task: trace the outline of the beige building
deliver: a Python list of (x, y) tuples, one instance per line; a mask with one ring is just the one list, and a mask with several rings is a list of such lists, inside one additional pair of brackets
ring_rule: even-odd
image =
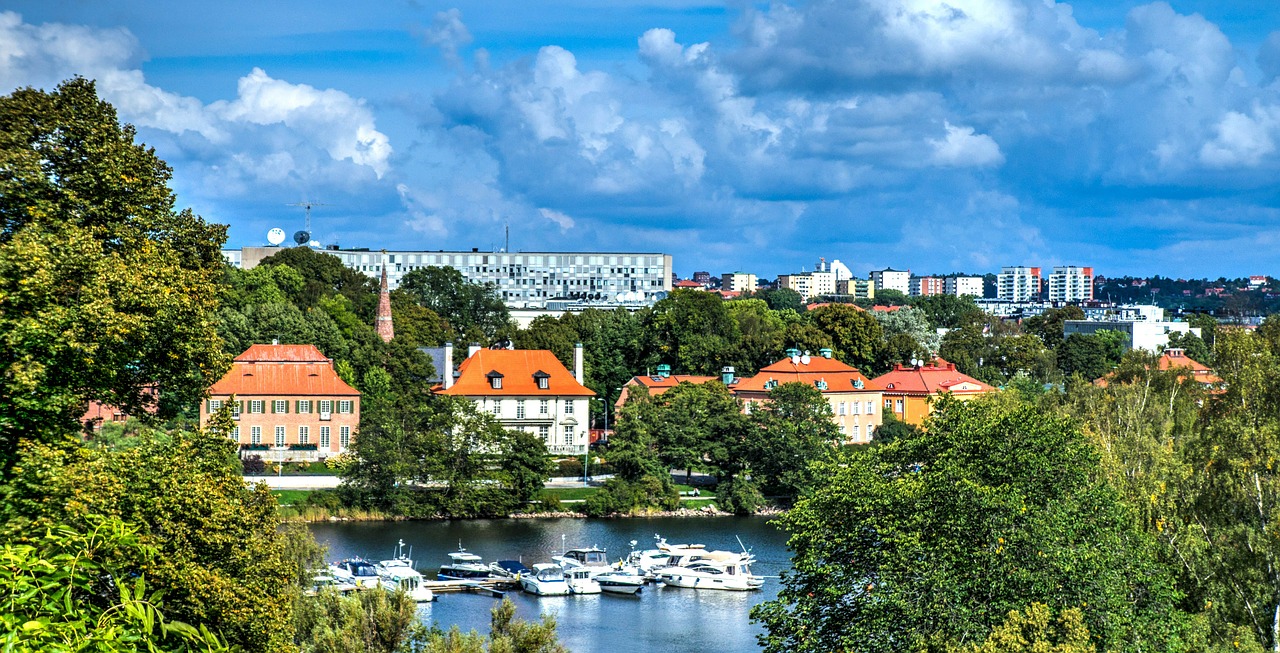
[(765, 367), (755, 377), (736, 379), (730, 386), (731, 391), (744, 402), (744, 410), (750, 412), (756, 405), (769, 401), (769, 392), (779, 385), (787, 383), (803, 383), (817, 388), (830, 404), (833, 419), (847, 443), (867, 443), (873, 439), (875, 430), (882, 424), (883, 391), (880, 385), (867, 378), (857, 369), (834, 359), (830, 349), (822, 349), (816, 357), (793, 349), (787, 352), (787, 358)]
[(907, 295), (910, 291), (910, 280), (911, 274), (909, 270), (905, 271), (895, 270), (891, 268), (885, 268), (887, 269), (870, 272), (870, 277), (875, 283), (875, 287), (879, 290), (895, 290)]
[(956, 276), (954, 277), (947, 277), (945, 283), (945, 290), (946, 294), (958, 296), (970, 296), (981, 299), (984, 295), (984, 282), (983, 277), (977, 276)]
[(873, 299), (875, 296), (875, 285), (874, 281), (867, 279), (848, 279), (836, 281), (836, 294), (843, 295), (849, 295), (855, 298), (862, 298)]
[(758, 281), (755, 274), (740, 272), (734, 272), (730, 273), (724, 273), (721, 277), (721, 290), (736, 292), (753, 292), (757, 289)]
[(778, 287), (783, 288), (789, 288), (800, 294), (803, 301), (807, 301), (813, 298), (836, 293), (836, 281), (834, 272), (804, 272), (778, 276)]

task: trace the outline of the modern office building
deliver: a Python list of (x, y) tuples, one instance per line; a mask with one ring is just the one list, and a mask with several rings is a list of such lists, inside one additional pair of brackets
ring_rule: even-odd
[(1054, 302), (1066, 302), (1070, 303), (1087, 301), (1093, 299), (1093, 285), (1094, 275), (1092, 267), (1063, 266), (1055, 266), (1048, 278), (1048, 300)]
[(1041, 267), (1008, 266), (1003, 268), (998, 277), (997, 285), (998, 289), (998, 299), (1010, 302), (1022, 302), (1035, 301), (1040, 298), (1041, 286)]
[[(551, 298), (566, 298), (582, 303), (651, 305), (672, 290), (672, 256), (660, 253), (583, 252), (481, 252), (475, 248), (471, 252), (448, 251), (373, 251), (366, 249), (324, 249), (315, 251), (335, 256), (347, 267), (377, 278), (386, 263), (389, 287), (395, 289), (405, 273), (430, 266), (455, 268), (470, 282), (495, 284), (500, 297), (512, 308), (543, 308)], [(281, 250), (277, 247), (246, 247), (240, 250), (223, 250), (224, 259), (245, 269), (252, 269), (264, 258)]]

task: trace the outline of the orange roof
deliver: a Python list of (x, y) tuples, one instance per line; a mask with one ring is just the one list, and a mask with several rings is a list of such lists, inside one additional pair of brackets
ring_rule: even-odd
[(924, 366), (910, 366), (899, 364), (891, 371), (874, 380), (883, 387), (886, 394), (920, 395), (930, 395), (944, 391), (956, 394), (980, 394), (993, 391), (994, 388), (956, 370), (955, 365), (938, 357), (932, 364)]
[[(1163, 352), (1158, 360), (1157, 366), (1160, 371), (1167, 371), (1173, 369), (1184, 370), (1190, 373), (1190, 377), (1199, 383), (1207, 385), (1216, 385), (1222, 383), (1222, 379), (1215, 374), (1210, 368), (1199, 362), (1186, 356), (1184, 350), (1180, 348), (1168, 348)], [(1116, 375), (1112, 372), (1093, 381), (1093, 384), (1099, 387), (1107, 387), (1111, 379)]]
[(267, 396), (359, 396), (359, 392), (342, 380), (335, 372), (331, 360), (326, 357), (313, 345), (254, 345), (235, 359), (230, 370), (210, 388), (210, 395)]
[[(572, 373), (549, 350), (495, 350), (481, 349), (464, 361), (459, 367), (459, 379), (448, 389), (437, 387), (433, 391), (440, 394), (462, 396), (592, 396), (596, 394), (577, 382)], [(546, 374), (548, 378), (547, 389), (539, 389), (535, 374)], [(502, 375), (501, 389), (493, 388), (490, 379), (493, 374)]]
[(655, 374), (650, 376), (635, 376), (622, 387), (619, 397), (615, 404), (619, 408), (625, 404), (629, 397), (629, 388), (633, 385), (642, 385), (648, 388), (648, 395), (653, 396), (660, 395), (683, 382), (699, 384), (711, 381), (720, 378), (715, 376), (681, 375), (675, 375), (663, 376)]
[(674, 288), (703, 288), (703, 284), (694, 281), (688, 280), (681, 280), (675, 282), (672, 284)]
[(308, 344), (255, 344), (233, 360), (237, 362), (332, 362), (316, 346)]
[(767, 392), (775, 385), (797, 382), (813, 385), (819, 381), (826, 382), (827, 388), (822, 392), (835, 393), (870, 391), (878, 391), (882, 389), (880, 385), (864, 376), (858, 369), (834, 359), (821, 356), (811, 357), (805, 356), (797, 361), (791, 358), (785, 358), (761, 369), (756, 376), (737, 380), (731, 388), (735, 393), (748, 392)]

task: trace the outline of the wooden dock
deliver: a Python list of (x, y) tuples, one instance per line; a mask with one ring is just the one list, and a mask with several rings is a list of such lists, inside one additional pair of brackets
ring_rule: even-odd
[(446, 580), (424, 581), (423, 586), (429, 589), (434, 593), (470, 592), (484, 594), (495, 597), (503, 597), (505, 592), (520, 588), (519, 580), (507, 578), (488, 578), (486, 579), (456, 580)]

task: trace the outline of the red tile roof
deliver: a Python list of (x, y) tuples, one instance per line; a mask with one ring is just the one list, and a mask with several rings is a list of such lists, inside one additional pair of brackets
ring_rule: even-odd
[[(449, 389), (435, 388), (434, 392), (447, 395), (464, 396), (592, 396), (596, 394), (577, 382), (572, 373), (548, 350), (494, 350), (482, 349), (465, 360), (459, 367), (459, 378)], [(534, 375), (537, 371), (549, 375), (547, 389), (539, 389)], [(495, 372), (502, 375), (502, 389), (492, 389), (489, 375)]]
[(832, 358), (818, 356), (808, 357), (808, 363), (802, 356), (797, 363), (791, 358), (785, 358), (761, 369), (759, 373), (753, 377), (740, 379), (731, 387), (734, 392), (768, 392), (771, 381), (778, 385), (786, 383), (798, 382), (813, 385), (817, 381), (824, 381), (828, 387), (824, 392), (832, 393), (841, 392), (878, 391), (882, 389), (880, 385), (864, 376), (858, 369)]
[(674, 288), (704, 288), (703, 284), (694, 281), (688, 280), (681, 280), (675, 282), (672, 284)]
[(957, 394), (980, 394), (993, 391), (994, 388), (956, 370), (954, 365), (940, 358), (929, 365), (917, 366), (897, 365), (895, 369), (875, 379), (877, 383), (883, 387), (886, 394), (918, 395), (923, 396), (945, 391)]
[(650, 396), (659, 396), (682, 382), (699, 384), (720, 378), (715, 376), (681, 375), (672, 375), (664, 377), (657, 374), (649, 376), (635, 376), (622, 387), (619, 397), (614, 404), (619, 408), (624, 405), (629, 398), (631, 385), (642, 385), (646, 387)]
[(342, 380), (334, 370), (332, 362), (313, 345), (253, 345), (234, 360), (231, 370), (210, 388), (210, 395), (270, 396), (359, 396), (359, 392)]

